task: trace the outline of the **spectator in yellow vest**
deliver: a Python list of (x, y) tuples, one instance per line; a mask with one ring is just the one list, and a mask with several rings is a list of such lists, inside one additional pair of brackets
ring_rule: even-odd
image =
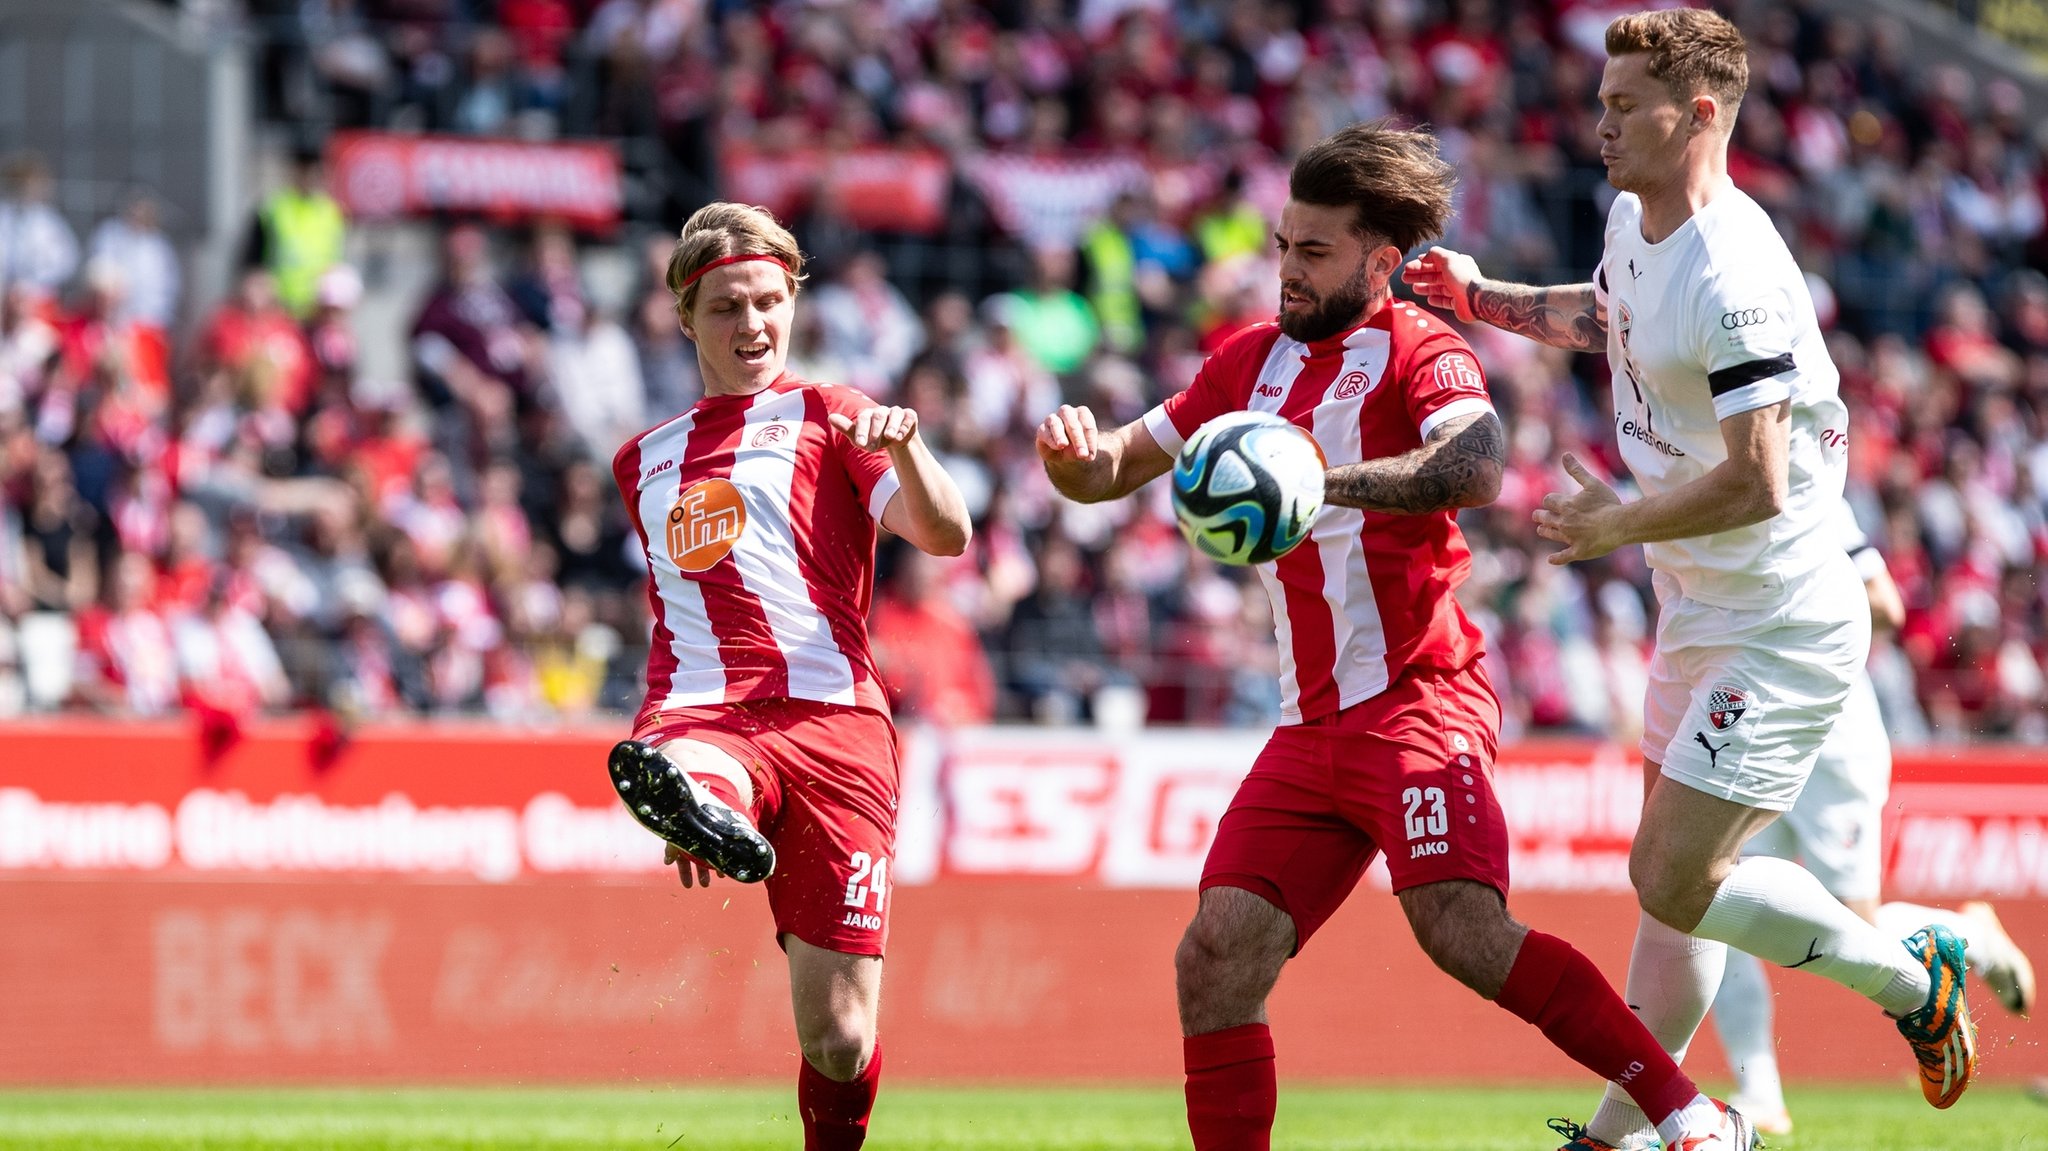
[(243, 266), (260, 266), (272, 272), (277, 297), (294, 316), (303, 320), (314, 310), (319, 277), (342, 258), (346, 232), (345, 218), (338, 203), (327, 193), (321, 152), (316, 146), (304, 145), (294, 152), (291, 181), (272, 195), (259, 207)]

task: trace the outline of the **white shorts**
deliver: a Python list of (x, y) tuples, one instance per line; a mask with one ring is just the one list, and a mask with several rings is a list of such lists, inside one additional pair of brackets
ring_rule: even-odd
[(1665, 776), (1700, 791), (1758, 809), (1785, 811), (1793, 807), (1848, 696), (1850, 684), (1867, 659), (1870, 631), (1866, 592), (1845, 552), (1806, 578), (1783, 604), (1769, 609), (1725, 609), (1682, 597), (1675, 578), (1661, 571), (1654, 576), (1660, 611), (1646, 697), (1642, 752)]
[(1792, 809), (1749, 841), (1743, 853), (1798, 860), (1839, 900), (1874, 899), (1881, 894), (1882, 866), (1881, 816), (1889, 791), (1891, 750), (1868, 674), (1857, 677), (1840, 717), (1823, 746), (1809, 781)]

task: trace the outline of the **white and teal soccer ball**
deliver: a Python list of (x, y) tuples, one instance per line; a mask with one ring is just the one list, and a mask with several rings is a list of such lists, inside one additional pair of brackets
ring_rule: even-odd
[(1181, 531), (1197, 549), (1223, 563), (1239, 565), (1264, 563), (1280, 557), (1307, 538), (1323, 500), (1326, 463), (1319, 445), (1307, 431), (1274, 414), (1248, 411), (1226, 414), (1204, 424), (1184, 443), (1172, 473), (1172, 502)]

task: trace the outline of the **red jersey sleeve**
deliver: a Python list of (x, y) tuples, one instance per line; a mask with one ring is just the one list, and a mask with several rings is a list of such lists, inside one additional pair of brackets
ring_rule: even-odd
[(1278, 336), (1277, 324), (1254, 324), (1233, 334), (1203, 363), (1190, 387), (1164, 401), (1145, 415), (1142, 420), (1159, 446), (1171, 455), (1177, 455), (1189, 436), (1210, 420), (1224, 414), (1246, 409), (1259, 371)]
[(813, 387), (823, 404), (827, 455), (838, 462), (853, 482), (861, 502), (875, 521), (879, 522), (888, 503), (901, 485), (891, 459), (886, 451), (868, 451), (860, 448), (830, 424), (829, 416), (836, 413), (852, 417), (865, 409), (877, 406), (874, 401), (856, 389), (837, 385), (820, 384)]
[(1403, 402), (1422, 439), (1426, 441), (1435, 429), (1446, 421), (1463, 416), (1493, 412), (1483, 372), (1475, 354), (1461, 336), (1434, 323), (1418, 332), (1401, 379)]

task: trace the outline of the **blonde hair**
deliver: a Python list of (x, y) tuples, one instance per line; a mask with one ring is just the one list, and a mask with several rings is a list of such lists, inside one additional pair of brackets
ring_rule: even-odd
[(733, 256), (756, 255), (774, 257), (784, 265), (793, 297), (804, 279), (803, 256), (793, 235), (766, 208), (730, 202), (713, 202), (691, 214), (672, 249), (664, 278), (680, 313), (687, 314), (693, 309), (699, 285), (690, 279), (713, 262)]
[(1649, 55), (1648, 76), (1663, 81), (1675, 99), (1684, 102), (1704, 92), (1716, 98), (1726, 110), (1730, 128), (1750, 81), (1746, 42), (1741, 32), (1722, 16), (1704, 9), (1675, 9), (1631, 14), (1617, 18), (1606, 29), (1605, 46), (1609, 57), (1640, 53)]

